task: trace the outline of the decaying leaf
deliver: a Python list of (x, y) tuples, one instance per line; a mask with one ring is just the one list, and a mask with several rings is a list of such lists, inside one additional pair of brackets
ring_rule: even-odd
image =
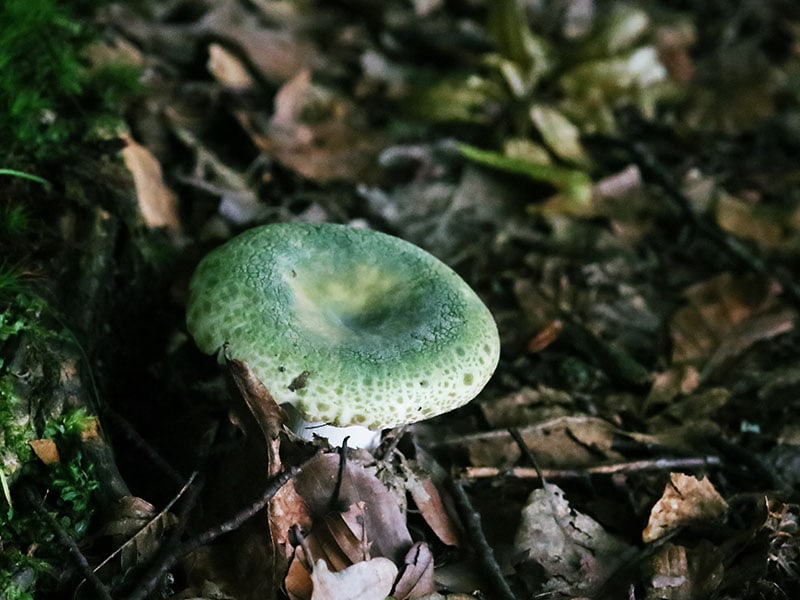
[(512, 427), (521, 428), (526, 426), (544, 422), (556, 418), (568, 416), (573, 407), (573, 399), (567, 392), (541, 385), (534, 388), (526, 387), (499, 398), (479, 402), (479, 406), (485, 419), (492, 428)]
[(313, 587), (312, 600), (341, 600), (345, 598), (357, 598), (361, 600), (385, 600), (391, 591), (398, 569), (391, 560), (379, 557), (373, 559), (355, 564), (339, 572), (330, 572), (324, 560), (317, 561), (312, 574)]
[(532, 562), (539, 566), (546, 575), (545, 590), (582, 596), (590, 595), (599, 588), (614, 571), (630, 557), (634, 549), (626, 543), (605, 531), (602, 526), (590, 517), (573, 509), (567, 500), (563, 491), (557, 485), (547, 484), (544, 488), (536, 490), (530, 494), (522, 513), (522, 519), (514, 541), (515, 552), (524, 557), (523, 562)]
[(716, 490), (711, 482), (706, 478), (698, 479), (693, 476), (680, 473), (671, 473), (670, 482), (666, 485), (663, 495), (651, 510), (650, 518), (647, 525), (642, 534), (643, 541), (650, 542), (658, 539), (677, 527), (693, 522), (714, 520), (727, 510), (727, 504)]
[(312, 584), (311, 564), (323, 560), (334, 572), (376, 557), (384, 557), (399, 565), (413, 543), (405, 523), (405, 518), (391, 492), (376, 476), (368, 472), (355, 459), (346, 461), (337, 497), (333, 497), (336, 492), (340, 463), (338, 453), (319, 455), (308, 464), (295, 480), (294, 485), (312, 520), (311, 527), (303, 537), (304, 543), (296, 547), (285, 581), (285, 586), (291, 598), (300, 600), (311, 598)]
[(155, 507), (141, 498), (127, 496), (119, 499), (110, 517), (100, 531), (100, 535), (109, 536), (120, 545), (93, 570), (102, 580), (110, 580), (113, 575), (123, 573), (147, 563), (161, 547), (164, 538), (169, 529), (177, 525), (177, 517), (170, 511), (177, 497), (172, 500), (163, 510), (157, 513)]
[(407, 598), (418, 598), (435, 592), (434, 577), (434, 558), (428, 545), (422, 542), (416, 542), (407, 554), (404, 561), (404, 566), (392, 590), (392, 597), (398, 600), (403, 600)]
[(312, 597), (310, 592), (314, 589), (313, 580), (312, 565), (322, 561), (335, 572), (342, 571), (357, 563), (370, 560), (369, 543), (364, 525), (364, 502), (352, 505), (346, 512), (334, 511), (315, 521), (309, 533), (303, 536), (302, 544), (296, 547), (285, 580), (285, 587), (292, 600), (306, 599)]
[[(602, 455), (608, 460), (622, 460), (622, 455), (613, 449), (614, 438), (620, 431), (605, 420), (594, 417), (560, 417), (532, 426), (520, 428), (519, 432), (525, 442), (542, 466), (573, 468), (596, 464)], [(506, 430), (496, 430), (488, 432), (444, 439), (441, 445), (461, 445), (468, 451), (471, 464), (485, 466), (511, 466), (521, 457), (518, 445)]]
[(280, 89), (275, 97), (275, 109), (266, 134), (251, 130), (251, 134), (258, 146), (289, 168), (310, 179), (319, 181), (346, 180), (362, 181), (373, 171), (377, 154), (384, 144), (382, 137), (364, 122), (359, 122), (363, 117), (354, 103), (329, 89), (313, 83), (310, 71), (306, 69), (299, 72)]
[(672, 364), (688, 363), (700, 367), (702, 373), (707, 376), (739, 356), (757, 342), (772, 338), (793, 329), (797, 320), (797, 314), (794, 309), (782, 305), (778, 296), (780, 290), (776, 285), (757, 276), (736, 277), (730, 273), (724, 273), (707, 281), (694, 285), (686, 290), (687, 305), (678, 310), (673, 317), (671, 327), (673, 342)]
[(697, 547), (692, 548), (671, 544), (667, 544), (650, 559), (651, 576), (647, 586), (646, 599), (651, 600), (679, 600), (706, 597), (717, 588), (722, 578), (724, 570), (721, 552), (705, 539)]

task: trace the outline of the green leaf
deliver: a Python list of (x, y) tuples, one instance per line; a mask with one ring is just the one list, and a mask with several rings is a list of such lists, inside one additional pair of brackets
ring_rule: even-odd
[(592, 183), (588, 174), (584, 171), (571, 169), (539, 163), (524, 159), (505, 155), (494, 151), (486, 150), (467, 144), (462, 143), (457, 146), (461, 155), (473, 162), (501, 171), (524, 176), (536, 181), (541, 181), (551, 184), (574, 202), (587, 205), (591, 199), (591, 189)]

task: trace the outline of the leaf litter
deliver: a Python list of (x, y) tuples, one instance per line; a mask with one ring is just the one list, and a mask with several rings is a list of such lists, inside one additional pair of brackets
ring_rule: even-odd
[[(243, 364), (231, 365), (234, 384), (227, 397), (217, 377), (197, 373), (198, 384), (175, 397), (185, 405), (206, 404), (201, 420), (221, 421), (231, 462), (209, 457), (199, 508), (149, 510), (146, 517), (110, 516), (96, 531), (121, 534), (106, 561), (118, 561), (127, 587), (175, 531), (206, 531), (256, 497), (268, 478), (303, 464), (270, 498), (262, 511), (219, 540), (190, 552), (177, 567), (175, 598), (452, 598), (474, 597), (789, 598), (799, 592), (797, 349), (797, 170), (791, 159), (797, 148), (799, 15), (779, 0), (756, 5), (693, 7), (639, 3), (477, 1), (460, 6), (439, 2), (226, 2), (109, 4), (98, 18), (137, 53), (148, 94), (131, 112), (124, 156), (134, 179), (137, 225), (155, 236), (166, 228), (176, 248), (191, 250), (172, 274), (178, 306), (183, 279), (204, 250), (252, 224), (291, 220), (331, 220), (386, 229), (430, 250), (451, 264), (477, 288), (497, 316), (504, 354), (494, 380), (478, 401), (452, 415), (416, 425), (372, 453), (309, 446), (287, 435), (280, 410)], [(171, 365), (193, 356), (180, 324), (171, 322), (172, 350), (161, 358)], [(190, 431), (174, 427), (174, 440), (159, 442), (171, 457), (183, 455), (171, 445), (197, 448)], [(134, 377), (108, 385), (125, 397), (123, 385), (142, 392)], [(94, 564), (107, 585), (115, 581), (98, 559)]]

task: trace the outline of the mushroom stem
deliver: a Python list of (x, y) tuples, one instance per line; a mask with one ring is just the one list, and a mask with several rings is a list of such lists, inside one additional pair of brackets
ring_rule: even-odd
[(311, 442), (315, 436), (327, 439), (332, 448), (342, 446), (344, 439), (349, 438), (347, 443), (349, 448), (362, 448), (370, 450), (376, 448), (380, 441), (381, 431), (374, 431), (359, 425), (354, 425), (343, 427), (338, 427), (322, 422), (314, 422), (306, 420), (301, 413), (290, 404), (286, 403), (280, 406), (287, 412), (288, 419), (287, 426), (296, 436)]

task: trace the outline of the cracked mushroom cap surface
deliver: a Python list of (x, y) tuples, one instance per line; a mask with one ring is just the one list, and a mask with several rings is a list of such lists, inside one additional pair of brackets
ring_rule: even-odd
[(265, 225), (246, 231), (208, 254), (199, 264), (191, 280), (187, 312), (187, 328), (201, 350), (211, 355), (227, 345), (229, 356), (246, 361), (279, 403), (290, 403), (310, 421), (324, 421), (336, 426), (357, 425), (378, 429), (414, 422), (446, 412), (467, 403), (486, 385), (498, 362), (500, 345), (496, 324), (487, 307), (459, 275), (432, 255), (406, 241), (377, 231), (334, 224), (291, 223)]

